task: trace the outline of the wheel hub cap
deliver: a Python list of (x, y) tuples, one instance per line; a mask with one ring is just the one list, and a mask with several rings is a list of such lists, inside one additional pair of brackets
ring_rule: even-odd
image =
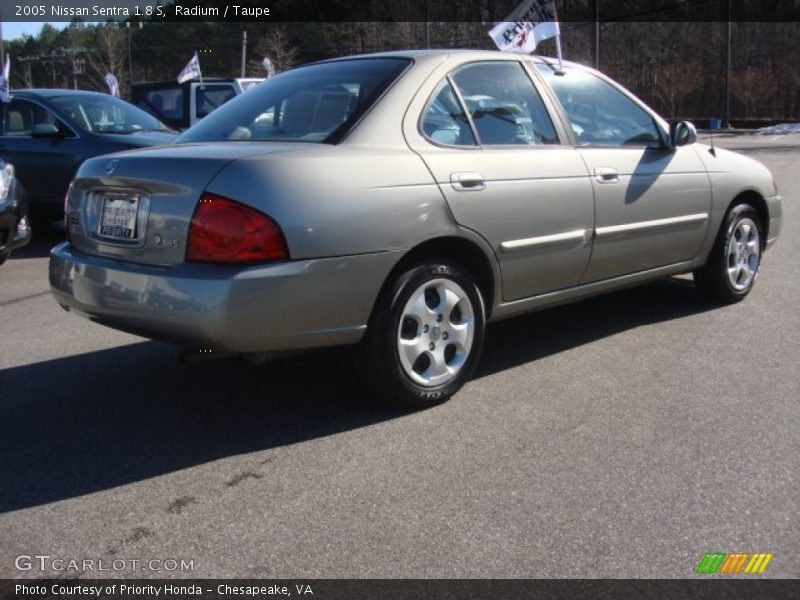
[(403, 371), (415, 382), (426, 387), (439, 386), (450, 382), (457, 376), (469, 356), (474, 338), (474, 313), (469, 297), (460, 285), (448, 279), (437, 279), (424, 283), (412, 293), (403, 310), (397, 334), (397, 351)]
[(758, 229), (754, 221), (748, 218), (744, 218), (737, 222), (728, 244), (727, 253), (727, 276), (732, 287), (738, 291), (744, 291), (752, 284), (756, 276), (760, 261), (761, 246)]

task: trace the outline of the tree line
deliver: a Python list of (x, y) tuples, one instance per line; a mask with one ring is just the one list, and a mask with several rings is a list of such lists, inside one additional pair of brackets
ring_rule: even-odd
[[(187, 21), (86, 24), (75, 20), (62, 30), (46, 24), (37, 36), (24, 36), (5, 45), (12, 61), (11, 88), (45, 87), (72, 88), (105, 91), (104, 75), (112, 72), (119, 80), (123, 97), (130, 97), (130, 82), (174, 79), (196, 50), (204, 76), (240, 76), (244, 35), (247, 31), (245, 75), (265, 76), (262, 59), (269, 56), (279, 72), (301, 63), (343, 55), (406, 48), (494, 48), (488, 34), (496, 9), (488, 10), (491, 0), (473, 0), (484, 10), (471, 13), (488, 21), (376, 21), (239, 23), (212, 21)], [(618, 17), (593, 23), (591, 9), (595, 0), (563, 0), (559, 4), (564, 59), (596, 66), (623, 84), (666, 117), (699, 120), (724, 117), (728, 63), (727, 48), (730, 39), (730, 119), (744, 121), (800, 120), (800, 25), (797, 21), (733, 22), (706, 19), (691, 21), (664, 12), (651, 15), (665, 20), (637, 21)], [(555, 42), (547, 39), (537, 50), (540, 54), (555, 56)], [(470, 0), (456, 3), (463, 12)], [(616, 3), (617, 10), (624, 11), (624, 4)]]

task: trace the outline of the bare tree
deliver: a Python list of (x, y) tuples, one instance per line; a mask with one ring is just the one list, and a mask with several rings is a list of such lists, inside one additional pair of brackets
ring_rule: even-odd
[(674, 119), (680, 116), (686, 116), (684, 105), (685, 99), (702, 85), (703, 81), (701, 67), (696, 63), (688, 62), (684, 64), (667, 63), (653, 70), (652, 94), (657, 103), (655, 108), (663, 115), (669, 118)]
[(731, 85), (732, 94), (743, 106), (745, 110), (744, 118), (757, 118), (763, 114), (762, 105), (768, 104), (770, 99), (779, 91), (780, 84), (771, 70), (754, 67), (733, 74)]
[(89, 74), (94, 81), (95, 85), (101, 89), (105, 88), (104, 77), (109, 73), (114, 74), (120, 82), (120, 92), (122, 96), (129, 97), (129, 88), (128, 78), (123, 76), (126, 61), (125, 46), (125, 36), (123, 31), (114, 25), (110, 24), (97, 28), (94, 51), (90, 55), (88, 60)]
[(277, 73), (287, 70), (298, 62), (298, 52), (296, 47), (291, 44), (283, 25), (270, 28), (257, 42), (254, 49), (254, 58), (249, 62), (248, 67), (250, 71), (254, 71), (260, 74), (265, 74), (261, 62), (266, 56), (271, 60)]

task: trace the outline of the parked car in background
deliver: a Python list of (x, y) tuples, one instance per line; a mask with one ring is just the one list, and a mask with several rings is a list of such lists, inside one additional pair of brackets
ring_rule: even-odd
[(31, 236), (31, 229), (27, 204), (22, 188), (17, 183), (13, 165), (0, 160), (0, 265), (6, 262), (12, 251), (29, 243)]
[(181, 84), (174, 80), (137, 83), (132, 86), (132, 102), (174, 128), (183, 130), (188, 128), (232, 98), (243, 93), (264, 80), (263, 78), (205, 78), (201, 81), (187, 81)]
[(446, 400), (466, 382), (479, 360), (486, 322), (672, 275), (692, 272), (699, 287), (718, 302), (736, 302), (752, 290), (764, 251), (778, 238), (782, 224), (781, 202), (770, 170), (747, 156), (698, 144), (691, 123), (669, 124), (624, 88), (595, 70), (568, 63), (560, 73), (551, 59), (483, 51), (408, 51), (332, 60), (287, 71), (224, 105), (169, 145), (89, 160), (80, 169), (67, 197), (67, 241), (52, 250), (49, 276), (54, 297), (62, 306), (109, 326), (199, 349), (250, 354), (360, 342), (359, 366), (384, 397), (426, 407)]
[(33, 217), (56, 218), (61, 216), (66, 191), (80, 164), (88, 158), (117, 151), (169, 143), (178, 135), (151, 115), (123, 100), (101, 93), (56, 89), (14, 90), (11, 102), (2, 106), (2, 128), (0, 132), (0, 158), (15, 165), (17, 179), (24, 188)]

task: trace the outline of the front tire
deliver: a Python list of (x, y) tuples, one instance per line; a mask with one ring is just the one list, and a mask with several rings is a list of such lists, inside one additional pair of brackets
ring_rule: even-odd
[(11, 254), (11, 250), (6, 252), (0, 253), (0, 265), (2, 265), (7, 261)]
[(485, 310), (482, 297), (474, 279), (465, 268), (449, 260), (431, 259), (412, 267), (397, 278), (379, 300), (362, 343), (359, 361), (363, 375), (383, 397), (412, 407), (425, 408), (445, 402), (461, 388), (471, 376), (479, 360), (483, 344), (485, 325)]
[(756, 281), (764, 247), (763, 227), (758, 213), (751, 205), (743, 203), (735, 206), (727, 213), (705, 266), (695, 272), (694, 277), (697, 287), (708, 297), (714, 301), (727, 304), (741, 301), (750, 293)]

